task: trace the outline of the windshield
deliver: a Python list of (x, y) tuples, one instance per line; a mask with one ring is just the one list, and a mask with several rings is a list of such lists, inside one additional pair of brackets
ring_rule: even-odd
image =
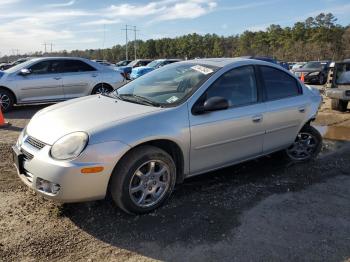
[(132, 61), (128, 64), (126, 65), (132, 67), (137, 64), (138, 60), (134, 60)]
[(146, 66), (149, 67), (155, 68), (160, 65), (163, 61), (164, 60), (155, 60), (153, 61)]
[(140, 99), (143, 98), (149, 102), (162, 106), (169, 106), (180, 103), (180, 102), (193, 93), (193, 91), (212, 75), (219, 68), (213, 66), (193, 64), (195, 63), (182, 62), (184, 63), (175, 63), (151, 72), (125, 85), (113, 92), (113, 95), (125, 100), (129, 100), (131, 98), (136, 98)]
[(305, 64), (302, 68), (307, 69), (323, 69), (326, 65), (326, 63), (316, 62), (309, 62)]
[(21, 63), (6, 70), (4, 71), (8, 73), (13, 73), (23, 68), (25, 68), (31, 64), (32, 62), (32, 60), (28, 60), (28, 61)]

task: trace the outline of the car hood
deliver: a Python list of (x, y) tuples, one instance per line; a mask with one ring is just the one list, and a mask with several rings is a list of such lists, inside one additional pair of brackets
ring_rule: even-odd
[(302, 72), (307, 73), (316, 72), (320, 72), (323, 70), (319, 68), (306, 68), (308, 69), (304, 68), (297, 68), (299, 69), (294, 69), (294, 72)]
[(48, 107), (40, 111), (32, 118), (27, 127), (27, 134), (47, 144), (51, 145), (60, 138), (67, 134), (78, 131), (85, 131), (91, 135), (94, 131), (116, 125), (118, 121), (128, 120), (141, 115), (161, 110), (160, 108), (136, 104), (100, 95), (94, 95), (68, 101), (51, 106)]
[(154, 69), (154, 68), (146, 66), (139, 66), (141, 67), (133, 68), (132, 71), (138, 73), (136, 72), (145, 71), (149, 71)]

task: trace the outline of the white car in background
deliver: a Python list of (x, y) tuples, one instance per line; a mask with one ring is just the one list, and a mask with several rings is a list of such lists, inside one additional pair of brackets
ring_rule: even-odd
[(43, 58), (35, 58), (4, 71), (0, 71), (0, 103), (3, 113), (11, 110), (14, 104), (27, 104), (32, 103), (55, 102), (75, 98), (92, 94), (106, 93), (110, 92), (119, 87), (124, 83), (124, 79), (120, 73), (110, 68), (87, 59), (68, 57), (47, 57)]

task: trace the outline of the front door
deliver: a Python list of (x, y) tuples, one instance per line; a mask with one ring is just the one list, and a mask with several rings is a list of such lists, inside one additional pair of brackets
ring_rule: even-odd
[(243, 66), (229, 71), (220, 76), (207, 90), (198, 101), (204, 101), (211, 97), (223, 97), (229, 101), (229, 109), (204, 113), (199, 115), (195, 115), (190, 112), (191, 146), (190, 159), (191, 167), (191, 174), (199, 173), (224, 166), (245, 159), (259, 155), (262, 153), (263, 140), (265, 131), (263, 123), (264, 119), (263, 113), (265, 109), (265, 105), (261, 103), (256, 80), (254, 66)]
[(16, 82), (17, 86), (20, 90), (19, 102), (29, 102), (54, 101), (59, 100), (64, 98), (62, 83), (62, 77), (59, 71), (59, 60), (44, 60), (31, 65), (28, 69), (31, 73), (25, 76), (19, 75), (16, 76)]

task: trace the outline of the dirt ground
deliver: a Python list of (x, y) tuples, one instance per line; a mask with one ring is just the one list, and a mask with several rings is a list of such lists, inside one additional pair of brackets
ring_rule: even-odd
[(108, 200), (74, 204), (61, 205), (42, 198), (31, 191), (20, 181), (11, 162), (10, 147), (16, 140), (20, 131), (29, 120), (32, 115), (44, 106), (33, 106), (17, 107), (13, 112), (6, 114), (6, 118), (12, 123), (12, 127), (0, 130), (0, 261), (149, 261), (154, 260), (183, 261), (345, 261), (350, 258), (350, 144), (350, 111), (342, 114), (329, 109), (329, 100), (325, 99), (315, 124), (329, 127), (319, 127), (325, 137), (323, 150), (318, 159), (311, 163), (295, 165), (281, 161), (276, 155), (266, 157), (186, 180), (183, 184), (177, 186), (174, 193), (165, 206), (150, 214), (141, 216), (129, 216), (120, 211)]

